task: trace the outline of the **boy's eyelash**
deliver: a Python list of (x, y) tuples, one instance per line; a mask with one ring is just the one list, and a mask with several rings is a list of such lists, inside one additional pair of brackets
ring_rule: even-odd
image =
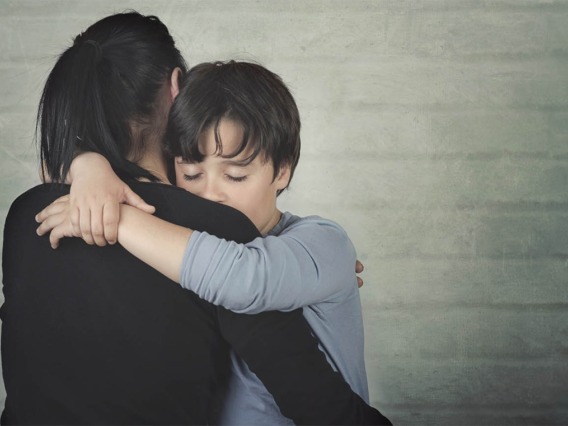
[(200, 174), (190, 175), (184, 174), (183, 177), (185, 181), (193, 181), (199, 178), (201, 174), (199, 173)]
[[(199, 174), (192, 175), (184, 174), (182, 178), (186, 181), (194, 181), (200, 178), (201, 177), (201, 173), (197, 173)], [(242, 182), (246, 180), (248, 176), (240, 176), (236, 177), (234, 176), (226, 175), (229, 180), (235, 182)]]

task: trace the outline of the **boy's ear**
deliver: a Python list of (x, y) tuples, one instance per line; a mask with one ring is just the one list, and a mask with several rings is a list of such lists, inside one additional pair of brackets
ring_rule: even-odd
[(178, 67), (176, 67), (172, 72), (170, 79), (170, 92), (172, 101), (176, 98), (179, 93), (179, 81), (181, 76), (182, 70)]
[(285, 164), (280, 167), (280, 168), (279, 172), (275, 180), (276, 180), (276, 188), (277, 190), (281, 190), (285, 189), (288, 185), (290, 180), (291, 170), (290, 165), (286, 164)]

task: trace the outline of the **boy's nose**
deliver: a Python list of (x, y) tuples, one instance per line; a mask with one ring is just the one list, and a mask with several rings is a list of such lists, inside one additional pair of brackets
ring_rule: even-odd
[(202, 197), (209, 200), (216, 202), (222, 203), (224, 201), (224, 197), (223, 192), (219, 185), (217, 185), (213, 182), (208, 182), (206, 186), (205, 187), (203, 194), (201, 194)]

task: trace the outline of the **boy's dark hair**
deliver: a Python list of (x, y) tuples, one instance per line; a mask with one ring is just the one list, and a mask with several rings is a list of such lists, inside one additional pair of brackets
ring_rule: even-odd
[(133, 11), (109, 16), (90, 26), (86, 31), (75, 37), (73, 45), (60, 55), (45, 84), (38, 111), (37, 125), (40, 135), (40, 156), (45, 169), (53, 181), (61, 181), (65, 179), (74, 156), (80, 151), (91, 151), (99, 153), (106, 157), (117, 174), (124, 179), (146, 178), (156, 180), (152, 174), (126, 158), (130, 155), (135, 160), (143, 149), (144, 140), (149, 136), (162, 138), (165, 131), (168, 105), (161, 101), (166, 85), (173, 70), (178, 66), (184, 73), (187, 67), (166, 26), (156, 16), (145, 16)]
[[(300, 156), (300, 119), (298, 109), (291, 93), (278, 75), (257, 64), (245, 62), (224, 62), (202, 63), (190, 69), (182, 81), (180, 92), (172, 106), (166, 136), (166, 142), (170, 155), (181, 156), (185, 161), (200, 162), (205, 157), (199, 150), (199, 137), (205, 131), (214, 128), (218, 154), (228, 159), (237, 156), (248, 147), (252, 149), (252, 154), (246, 159), (249, 163), (260, 154), (273, 165), (275, 179), (282, 165), (290, 165), (290, 181)], [(236, 152), (222, 153), (222, 142), (219, 136), (219, 124), (222, 118), (231, 119), (241, 124), (243, 128), (243, 138)]]

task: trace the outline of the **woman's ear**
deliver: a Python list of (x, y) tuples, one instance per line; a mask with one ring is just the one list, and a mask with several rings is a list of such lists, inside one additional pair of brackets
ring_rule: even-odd
[(176, 98), (179, 93), (179, 83), (182, 72), (182, 70), (178, 67), (176, 67), (172, 72), (170, 79), (170, 92), (172, 101)]

